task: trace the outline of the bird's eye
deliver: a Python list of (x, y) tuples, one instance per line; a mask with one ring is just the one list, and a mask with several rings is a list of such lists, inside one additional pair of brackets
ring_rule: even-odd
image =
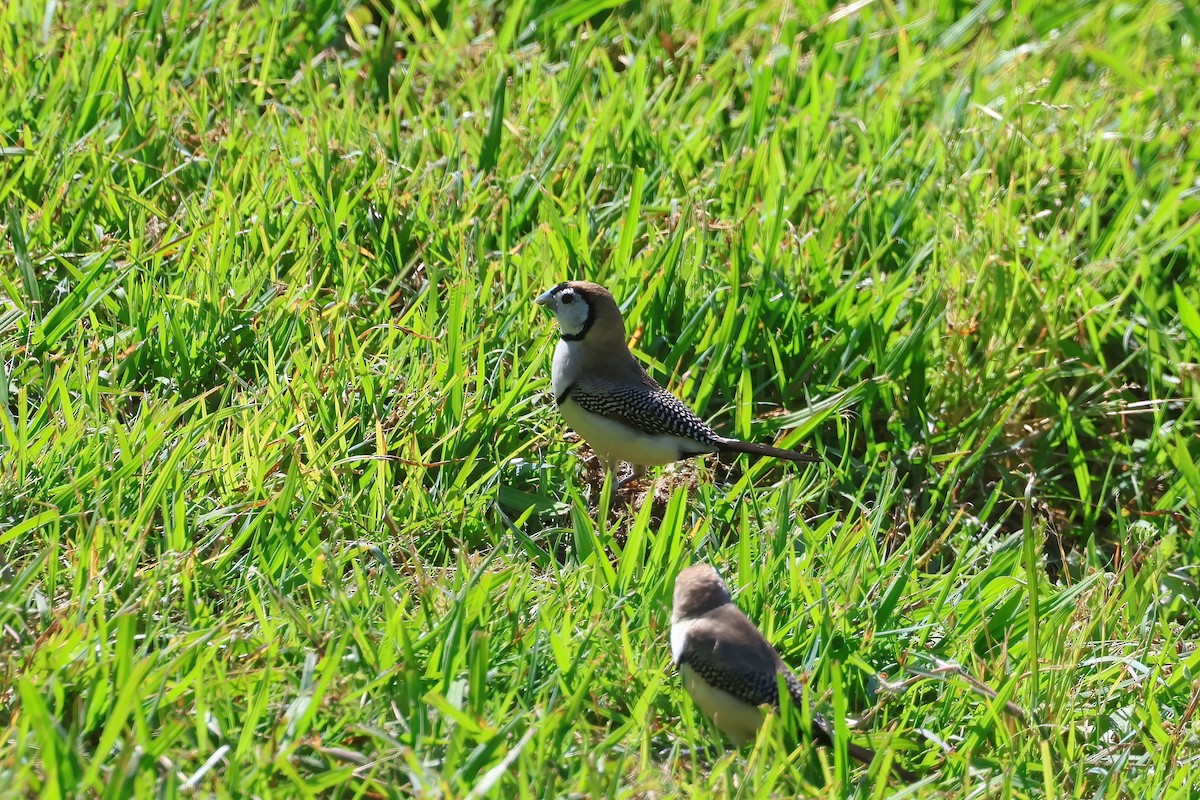
[(561, 298), (561, 302), (564, 304), (569, 304), (573, 302), (575, 298), (572, 293), (564, 293)]

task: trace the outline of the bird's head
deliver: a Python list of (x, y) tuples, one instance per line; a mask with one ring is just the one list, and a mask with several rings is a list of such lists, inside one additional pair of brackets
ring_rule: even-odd
[(732, 598), (728, 588), (715, 569), (707, 564), (699, 563), (690, 566), (681, 571), (675, 581), (673, 604), (673, 619), (678, 621), (698, 617), (708, 612), (732, 602)]
[(591, 333), (595, 339), (614, 337), (624, 343), (624, 328), (622, 316), (612, 295), (603, 287), (597, 284), (583, 281), (570, 281), (560, 283), (535, 298), (536, 303), (547, 308), (554, 314), (563, 339), (567, 341), (581, 341)]

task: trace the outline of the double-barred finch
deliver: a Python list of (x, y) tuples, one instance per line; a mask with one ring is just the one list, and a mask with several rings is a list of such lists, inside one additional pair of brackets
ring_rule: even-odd
[[(736, 747), (753, 739), (765, 719), (760, 706), (779, 707), (778, 674), (782, 676), (793, 703), (798, 706), (805, 702), (801, 683), (761, 632), (733, 603), (729, 590), (714, 568), (705, 564), (695, 564), (681, 571), (675, 582), (671, 631), (672, 654), (687, 691), (699, 708)], [(832, 731), (826, 721), (814, 714), (812, 732), (817, 743), (832, 745)], [(862, 763), (870, 764), (876, 754), (869, 749), (847, 741), (848, 754)], [(916, 781), (916, 775), (894, 765), (894, 772), (905, 781)]]
[(593, 282), (563, 282), (537, 297), (535, 302), (553, 311), (562, 335), (553, 358), (552, 383), (557, 405), (565, 421), (588, 443), (608, 470), (615, 471), (621, 461), (630, 463), (634, 470), (621, 484), (643, 475), (645, 468), (708, 453), (750, 453), (801, 462), (816, 462), (820, 459), (808, 454), (720, 436), (691, 410), (652, 379), (628, 349), (622, 315), (611, 293)]

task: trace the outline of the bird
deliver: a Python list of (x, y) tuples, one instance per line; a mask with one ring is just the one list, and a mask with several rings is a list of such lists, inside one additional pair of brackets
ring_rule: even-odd
[[(764, 720), (763, 706), (779, 708), (778, 675), (782, 676), (793, 703), (798, 706), (804, 702), (802, 684), (751, 620), (733, 603), (730, 591), (716, 570), (708, 564), (698, 563), (684, 568), (675, 578), (670, 636), (673, 660), (681, 676), (685, 689), (700, 709), (736, 748), (754, 739)], [(827, 721), (814, 713), (812, 735), (816, 742), (827, 746), (833, 744), (833, 733)], [(870, 764), (876, 755), (871, 749), (847, 741), (848, 754), (863, 764)], [(912, 783), (918, 776), (894, 764), (896, 775)]]
[(820, 462), (810, 454), (721, 436), (677, 398), (658, 384), (646, 371), (627, 347), (623, 317), (612, 294), (599, 284), (583, 281), (564, 281), (539, 295), (534, 302), (554, 313), (560, 333), (552, 364), (552, 385), (557, 406), (565, 422), (589, 444), (607, 470), (615, 474), (621, 461), (631, 464), (632, 473), (618, 483), (619, 487), (641, 477), (646, 468), (711, 453), (746, 453), (801, 462)]

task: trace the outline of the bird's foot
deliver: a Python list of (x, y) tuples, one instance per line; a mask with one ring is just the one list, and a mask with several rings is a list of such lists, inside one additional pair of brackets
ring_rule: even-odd
[(644, 475), (646, 471), (645, 467), (634, 465), (630, 474), (619, 480), (616, 486), (617, 489), (622, 489), (629, 484), (637, 482)]
[(662, 751), (659, 755), (664, 759), (672, 757), (679, 760), (692, 760), (710, 764), (714, 762), (722, 756), (724, 751), (720, 748), (709, 745), (692, 748), (688, 747), (668, 748)]

